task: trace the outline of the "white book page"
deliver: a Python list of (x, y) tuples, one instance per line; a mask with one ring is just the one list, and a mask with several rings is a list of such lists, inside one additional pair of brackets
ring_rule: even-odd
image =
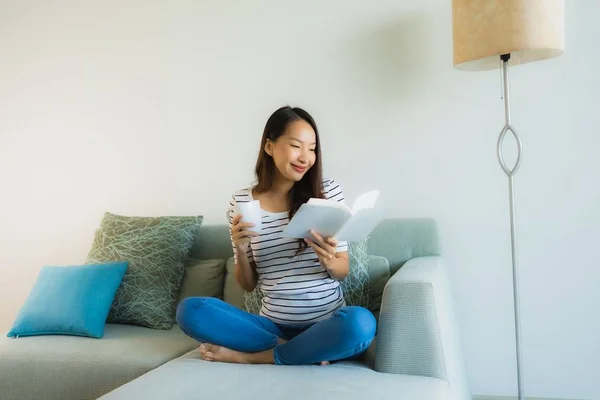
[(352, 210), (346, 205), (341, 202), (338, 202), (334, 200), (324, 199), (314, 198), (312, 198), (308, 200), (307, 204), (317, 205), (342, 209), (348, 212), (348, 213), (352, 213)]
[(312, 237), (309, 230), (313, 230), (324, 237), (334, 236), (345, 223), (350, 219), (351, 215), (350, 211), (337, 207), (331, 207), (307, 203), (302, 205), (282, 233), (283, 237), (298, 238)]
[(380, 194), (380, 190), (374, 190), (363, 194), (358, 197), (355, 201), (353, 205), (352, 210), (353, 214), (355, 214), (359, 211), (365, 209), (374, 208)]
[(356, 241), (365, 239), (383, 218), (383, 212), (379, 209), (371, 208), (369, 209), (365, 209), (348, 220), (335, 236), (338, 241)]

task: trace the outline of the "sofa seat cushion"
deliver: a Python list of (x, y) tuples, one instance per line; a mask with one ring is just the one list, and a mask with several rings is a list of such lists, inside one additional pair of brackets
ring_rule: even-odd
[(379, 373), (360, 363), (354, 362), (345, 362), (335, 363), (327, 367), (307, 366), (243, 365), (207, 362), (200, 359), (197, 349), (162, 366), (103, 396), (100, 400), (151, 399), (165, 399), (190, 400), (195, 399), (220, 400), (255, 399), (265, 400), (324, 399), (333, 400), (374, 399), (403, 399), (418, 400), (447, 399), (449, 395), (447, 383), (442, 380), (417, 376), (397, 375)]
[(104, 338), (98, 339), (80, 337), (54, 336), (23, 337), (16, 339), (0, 338), (0, 387), (2, 387), (2, 399), (75, 399), (79, 400), (94, 399), (135, 378), (197, 347), (197, 342), (183, 334), (177, 325), (170, 330), (156, 330), (132, 325), (106, 324)]

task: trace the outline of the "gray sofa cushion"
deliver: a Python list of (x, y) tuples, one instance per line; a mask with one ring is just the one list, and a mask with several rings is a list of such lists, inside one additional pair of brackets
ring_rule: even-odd
[(308, 366), (243, 365), (207, 362), (200, 360), (197, 351), (193, 351), (156, 369), (102, 397), (101, 400), (156, 399), (187, 399), (226, 400), (251, 399), (272, 400), (318, 399), (339, 400), (394, 399), (427, 400), (448, 398), (449, 391), (446, 381), (419, 376), (397, 375), (378, 373), (362, 364), (354, 362), (336, 363), (326, 367)]
[(106, 324), (104, 339), (100, 339), (66, 336), (50, 336), (28, 337), (14, 339), (0, 338), (0, 380), (3, 400), (21, 400), (25, 399), (48, 400), (79, 400), (94, 399), (135, 378), (195, 348), (197, 343), (183, 334), (176, 325), (170, 330), (156, 330), (130, 325)]

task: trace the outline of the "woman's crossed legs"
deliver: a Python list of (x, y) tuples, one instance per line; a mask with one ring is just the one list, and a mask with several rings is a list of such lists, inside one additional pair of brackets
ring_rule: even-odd
[(376, 323), (374, 316), (365, 308), (353, 306), (342, 307), (329, 318), (297, 330), (277, 325), (268, 318), (243, 311), (219, 299), (207, 297), (191, 297), (183, 300), (179, 305), (177, 311), (177, 321), (183, 332), (202, 343), (200, 350), (203, 360), (224, 362), (293, 365), (317, 364), (346, 359), (362, 353), (369, 347), (375, 335)]

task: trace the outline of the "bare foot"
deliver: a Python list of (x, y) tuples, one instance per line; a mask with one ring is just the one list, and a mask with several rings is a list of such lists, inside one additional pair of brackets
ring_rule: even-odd
[(207, 361), (227, 362), (232, 363), (242, 363), (243, 353), (238, 352), (224, 347), (206, 343), (204, 343), (199, 347), (201, 358)]
[[(199, 348), (201, 358), (206, 361), (224, 362), (228, 363), (251, 364), (274, 364), (274, 354), (272, 349), (260, 352), (252, 353), (247, 353), (236, 351), (225, 347), (206, 343), (202, 343)], [(331, 365), (329, 361), (323, 361), (318, 365), (323, 366)], [(285, 343), (284, 339), (279, 339), (280, 344)]]
[(228, 348), (207, 343), (200, 344), (200, 355), (203, 360), (221, 362), (247, 364), (274, 364), (273, 350), (267, 350), (262, 352), (252, 353), (246, 353), (233, 350)]

